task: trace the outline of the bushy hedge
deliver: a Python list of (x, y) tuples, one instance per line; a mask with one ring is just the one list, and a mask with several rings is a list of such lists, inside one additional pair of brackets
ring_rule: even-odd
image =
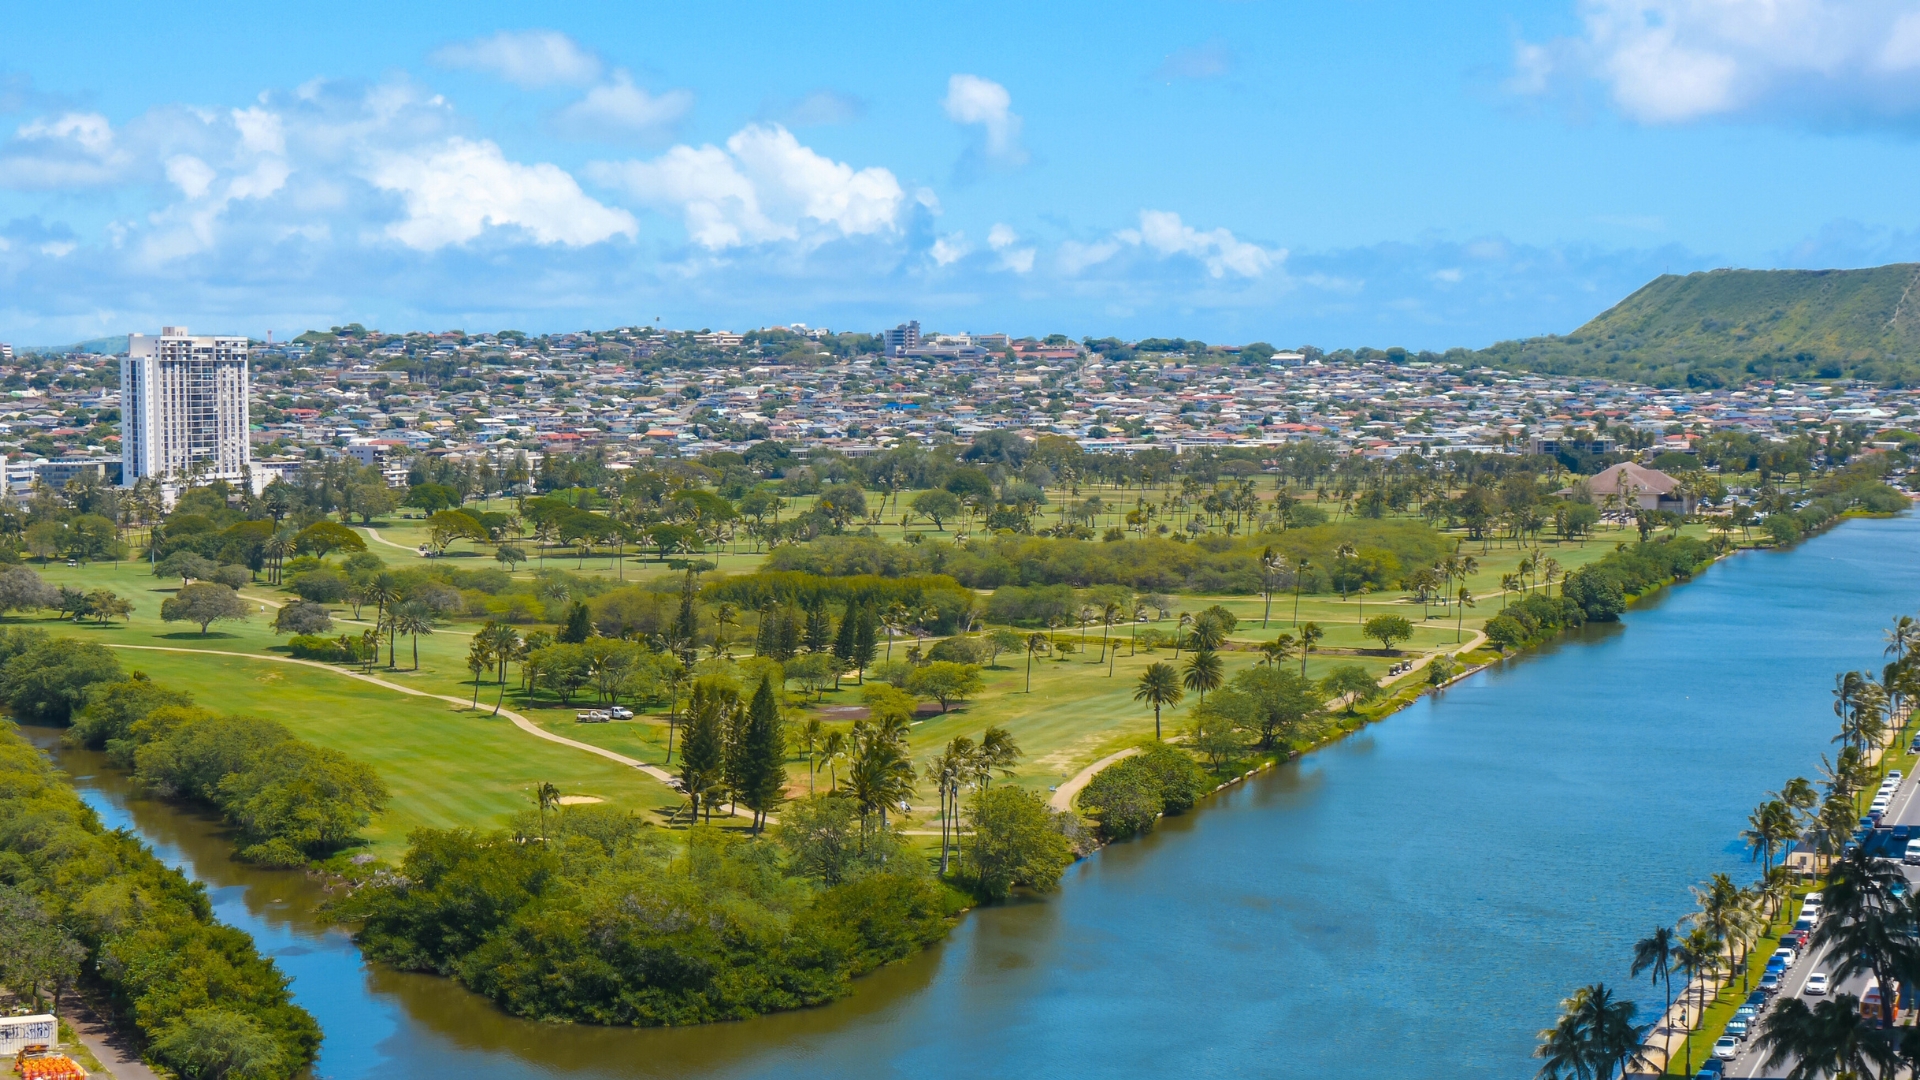
[(416, 830), (398, 878), (364, 887), (336, 907), (337, 915), (359, 926), (355, 937), (369, 957), (400, 967), (449, 975), (515, 1015), (544, 1020), (652, 1026), (717, 1021), (818, 1004), (845, 995), (854, 976), (912, 954), (946, 935), (954, 897), (909, 855), (891, 861), (898, 869), (864, 873), (832, 886), (783, 870), (778, 848), (701, 827), (680, 839), (606, 807), (574, 807), (511, 832)]
[(368, 659), (367, 646), (358, 638), (343, 634), (332, 638), (321, 635), (295, 635), (288, 640), (292, 657), (332, 663), (352, 663)]
[(340, 752), (304, 742), (276, 721), (242, 716), (220, 716), (192, 705), (190, 694), (164, 689), (142, 675), (96, 686), (67, 736), (73, 743), (107, 751), (118, 766), (132, 769), (137, 783), (159, 795), (191, 799), (216, 807), (237, 828), (238, 857), (271, 866), (295, 866), (328, 856), (351, 843), (389, 797), (386, 787), (370, 767)]
[(23, 894), (86, 950), (83, 980), (99, 988), (105, 1006), (147, 1040), (150, 1058), (183, 1076), (240, 1076), (268, 1080), (294, 1076), (313, 1060), (320, 1041), (320, 1028), (308, 1013), (292, 1003), (285, 978), (244, 933), (216, 922), (203, 890), (160, 862), (132, 834), (108, 831), (36, 750), (8, 723), (0, 725), (0, 886)]
[(1202, 766), (1187, 753), (1165, 743), (1157, 743), (1135, 756), (1121, 760), (1096, 774), (1078, 798), (1080, 806), (1094, 818), (1107, 839), (1119, 839), (1151, 831), (1161, 813), (1181, 813), (1188, 809), (1213, 785)]
[(15, 718), (31, 723), (65, 726), (85, 699), (89, 686), (121, 678), (121, 669), (112, 652), (101, 644), (52, 637), (40, 629), (0, 629), (0, 699)]
[(1566, 596), (1531, 595), (1510, 605), (1486, 624), (1485, 631), (1491, 641), (1505, 648), (1520, 648), (1552, 637), (1566, 630), (1582, 626), (1586, 620), (1586, 612), (1580, 603)]
[(1588, 622), (1616, 621), (1623, 612), (1628, 597), (1642, 594), (1671, 580), (1688, 577), (1712, 561), (1713, 551), (1707, 541), (1681, 536), (1624, 546), (1591, 564), (1567, 575), (1562, 584), (1562, 594), (1579, 605)]

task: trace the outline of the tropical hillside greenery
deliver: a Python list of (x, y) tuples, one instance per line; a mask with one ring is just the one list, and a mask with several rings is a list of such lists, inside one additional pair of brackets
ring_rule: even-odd
[(1913, 295), (1920, 264), (1898, 264), (1859, 270), (1723, 270), (1660, 276), (1570, 334), (1501, 342), (1472, 355), (1476, 360), (1497, 367), (1557, 374), (1596, 376), (1660, 386), (1707, 388), (1738, 385), (1758, 379), (1801, 380), (1850, 378), (1903, 385), (1920, 377), (1920, 298)]

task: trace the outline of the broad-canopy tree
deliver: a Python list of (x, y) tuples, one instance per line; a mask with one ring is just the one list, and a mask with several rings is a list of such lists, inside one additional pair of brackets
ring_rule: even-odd
[(1394, 642), (1407, 640), (1412, 637), (1414, 629), (1410, 621), (1406, 617), (1395, 615), (1379, 615), (1367, 620), (1362, 628), (1366, 636), (1380, 641), (1384, 651), (1393, 652)]
[(160, 614), (164, 622), (183, 621), (199, 624), (201, 635), (206, 636), (211, 622), (246, 620), (250, 614), (250, 607), (234, 590), (224, 585), (209, 583), (196, 583), (184, 587), (174, 596), (163, 601)]

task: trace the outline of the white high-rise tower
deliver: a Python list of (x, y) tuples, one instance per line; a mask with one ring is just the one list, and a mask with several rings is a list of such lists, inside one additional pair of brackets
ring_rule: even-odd
[(131, 486), (141, 478), (154, 477), (171, 490), (189, 478), (240, 480), (250, 459), (247, 360), (247, 337), (190, 336), (185, 327), (168, 327), (158, 337), (130, 334), (129, 354), (121, 363), (123, 486)]

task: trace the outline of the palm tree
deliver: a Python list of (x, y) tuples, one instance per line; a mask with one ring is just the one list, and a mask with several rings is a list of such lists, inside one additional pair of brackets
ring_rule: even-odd
[(1325, 632), (1317, 623), (1309, 621), (1299, 627), (1299, 638), (1301, 646), (1301, 675), (1305, 678), (1307, 661), (1313, 648), (1325, 636)]
[(422, 634), (431, 635), (434, 631), (435, 616), (433, 610), (418, 601), (405, 601), (395, 606), (393, 613), (392, 625), (394, 633), (406, 633), (411, 637), (413, 657), (413, 670), (419, 670), (418, 653), (418, 639)]
[(1795, 831), (1792, 813), (1785, 803), (1775, 798), (1760, 805), (1749, 816), (1747, 829), (1741, 834), (1755, 857), (1763, 861), (1763, 874), (1771, 868), (1773, 851), (1782, 844), (1791, 840)]
[(1275, 640), (1261, 644), (1258, 648), (1263, 657), (1263, 663), (1270, 667), (1276, 667), (1279, 661), (1288, 659), (1294, 654), (1296, 643), (1293, 634), (1282, 633)]
[(846, 759), (849, 749), (848, 733), (841, 730), (830, 730), (821, 744), (819, 752), (820, 762), (830, 771), (830, 792), (837, 792), (837, 764)]
[(856, 723), (852, 738), (852, 760), (850, 768), (850, 784), (864, 823), (868, 816), (877, 811), (881, 830), (886, 830), (888, 809), (910, 796), (916, 773), (907, 754), (906, 740), (890, 728), (861, 721)]
[(1262, 629), (1267, 628), (1270, 614), (1273, 579), (1288, 568), (1288, 560), (1284, 554), (1276, 553), (1270, 545), (1263, 550), (1260, 560), (1262, 575), (1263, 612)]
[(541, 822), (541, 838), (543, 842), (547, 837), (546, 824), (546, 817), (550, 808), (559, 805), (560, 793), (556, 786), (550, 782), (543, 782), (536, 787), (535, 798), (539, 811)]
[(1617, 1001), (1603, 983), (1581, 988), (1562, 1003), (1562, 1014), (1554, 1027), (1541, 1031), (1535, 1056), (1545, 1060), (1536, 1076), (1543, 1078), (1577, 1077), (1581, 1080), (1607, 1080), (1645, 1062), (1642, 1043), (1649, 1026), (1632, 1024), (1635, 1005), (1630, 1001)]
[(1050, 643), (1047, 637), (1040, 633), (1036, 632), (1029, 635), (1025, 643), (1025, 648), (1027, 660), (1026, 669), (1026, 683), (1025, 692), (1031, 693), (1031, 675), (1033, 660), (1036, 653), (1050, 649)]
[[(1674, 951), (1673, 968), (1686, 978), (1690, 999), (1694, 996), (1692, 992), (1697, 987), (1698, 1007), (1688, 1004), (1690, 1021), (1687, 1025), (1689, 1032), (1697, 1026), (1706, 1007), (1707, 982), (1719, 968), (1720, 944), (1704, 927), (1697, 927), (1682, 938)], [(1684, 1039), (1685, 1055), (1685, 1076), (1693, 1075), (1691, 1063), (1691, 1039)]]
[[(1863, 848), (1857, 848), (1832, 866), (1827, 884), (1823, 887), (1823, 915), (1809, 943), (1816, 948), (1830, 949), (1831, 973), (1836, 982), (1858, 974), (1872, 974), (1889, 995), (1893, 990), (1896, 965), (1905, 966), (1912, 954), (1908, 925), (1913, 911), (1893, 896), (1892, 886), (1901, 879), (1901, 872), (1868, 856)], [(1882, 1009), (1880, 1027), (1888, 1026), (1887, 1010)]]
[(1473, 596), (1468, 586), (1463, 584), (1459, 589), (1456, 597), (1458, 605), (1456, 612), (1457, 621), (1456, 632), (1456, 643), (1462, 641), (1464, 612), (1467, 607), (1476, 606)]
[(1155, 715), (1155, 741), (1161, 740), (1161, 711), (1163, 706), (1168, 707), (1177, 706), (1185, 695), (1174, 667), (1161, 661), (1149, 665), (1142, 673), (1137, 684), (1133, 699), (1152, 705)]
[(809, 796), (814, 795), (814, 782), (817, 764), (816, 752), (827, 736), (827, 725), (818, 715), (807, 717), (804, 722), (797, 725), (795, 731), (796, 738), (806, 755), (809, 771)]
[(1662, 1014), (1662, 1023), (1671, 1011), (1672, 1003), (1671, 983), (1677, 944), (1675, 935), (1669, 927), (1659, 926), (1651, 933), (1634, 944), (1630, 975), (1637, 977), (1647, 971), (1653, 983), (1664, 983), (1665, 1009)]
[(1790, 997), (1776, 1002), (1761, 1024), (1755, 1047), (1767, 1052), (1766, 1067), (1770, 1069), (1792, 1059), (1796, 1064), (1786, 1075), (1789, 1080), (1817, 1080), (1824, 1077), (1870, 1077), (1891, 1067), (1893, 1058), (1889, 1045), (1860, 1017), (1859, 1000), (1852, 994), (1837, 994), (1809, 1008), (1803, 999)]
[(1184, 687), (1188, 690), (1197, 692), (1203, 705), (1206, 692), (1217, 688), (1223, 683), (1223, 666), (1217, 654), (1211, 649), (1203, 649), (1193, 653), (1189, 658), (1182, 680)]
[(976, 752), (972, 739), (964, 736), (958, 736), (949, 742), (944, 752), (930, 763), (929, 773), (936, 781), (941, 802), (942, 849), (940, 873), (944, 879), (949, 869), (950, 840), (960, 789), (967, 782)]

